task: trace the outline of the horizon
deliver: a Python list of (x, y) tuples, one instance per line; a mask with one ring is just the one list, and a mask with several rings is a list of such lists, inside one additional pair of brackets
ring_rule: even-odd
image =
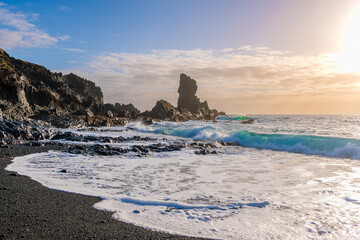
[(151, 109), (157, 100), (164, 99), (176, 106), (178, 82), (180, 73), (185, 73), (197, 81), (198, 89), (196, 95), (203, 101), (208, 101), (210, 107), (229, 113), (256, 115), (266, 114), (277, 115), (347, 115), (360, 114), (360, 55), (358, 22), (360, 24), (360, 2), (355, 0), (339, 1), (324, 0), (291, 2), (283, 0), (270, 1), (181, 1), (108, 1), (101, 3), (94, 1), (17, 1), (0, 1), (0, 47), (13, 57), (42, 65), (54, 72), (73, 73), (94, 82), (103, 90), (104, 102), (131, 103), (142, 111)]

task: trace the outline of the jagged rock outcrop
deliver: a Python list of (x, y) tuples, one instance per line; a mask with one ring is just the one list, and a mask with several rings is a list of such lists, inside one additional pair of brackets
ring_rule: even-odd
[(180, 113), (178, 109), (168, 102), (164, 100), (159, 100), (150, 112), (145, 112), (145, 115), (152, 118), (157, 119), (169, 121), (183, 121), (190, 120)]
[(103, 105), (100, 107), (100, 114), (103, 115), (108, 115), (110, 111), (114, 116), (121, 117), (123, 117), (131, 119), (137, 118), (139, 116), (140, 112), (137, 108), (135, 108), (133, 104), (122, 104), (118, 103), (112, 104), (108, 103)]
[(44, 120), (51, 123), (57, 127), (81, 127), (90, 125), (95, 126), (100, 126), (123, 125), (130, 119), (136, 118), (141, 112), (131, 104), (103, 104), (103, 94), (100, 88), (90, 81), (80, 77), (72, 73), (65, 75), (61, 73), (54, 73), (42, 66), (10, 57), (6, 52), (0, 49), (0, 117), (3, 116), (9, 119), (22, 120), (31, 118)]
[(179, 95), (178, 102), (178, 108), (182, 107), (189, 110), (189, 111), (194, 113), (195, 112), (200, 108), (201, 103), (199, 98), (195, 95), (198, 88), (195, 80), (186, 75), (182, 73), (180, 76), (180, 82), (178, 90)]
[(42, 140), (49, 139), (54, 134), (53, 130), (48, 128), (50, 125), (44, 122), (31, 120), (19, 121), (20, 120), (12, 121), (5, 118), (0, 118), (0, 146), (6, 145), (7, 142), (12, 143), (11, 140)]
[(14, 119), (24, 119), (28, 117), (53, 113), (60, 115), (72, 114), (77, 111), (88, 109), (92, 111), (99, 108), (103, 103), (103, 95), (101, 89), (92, 82), (75, 75), (75, 74), (62, 75), (62, 73), (54, 73), (42, 66), (17, 59), (11, 57), (4, 51), (0, 49), (0, 108), (4, 116)]
[(141, 116), (144, 123), (149, 124), (153, 122), (150, 118), (172, 121), (203, 120), (213, 120), (219, 115), (225, 115), (225, 113), (210, 109), (206, 101), (202, 102), (196, 95), (197, 89), (196, 81), (185, 74), (180, 74), (180, 80), (178, 106), (176, 107), (163, 100), (158, 101), (152, 110), (142, 113), (131, 104), (103, 104), (103, 94), (100, 88), (90, 81), (80, 77), (72, 73), (65, 75), (61, 73), (54, 73), (42, 66), (11, 57), (4, 51), (0, 48), (0, 115), (8, 119), (22, 120), (30, 118), (44, 120), (58, 127), (108, 126), (115, 125), (123, 125), (131, 119), (136, 119)]
[(219, 112), (215, 109), (210, 109), (208, 105), (207, 101), (201, 102), (199, 98), (195, 95), (198, 88), (195, 80), (183, 73), (180, 76), (180, 82), (178, 90), (179, 95), (178, 102), (178, 109), (186, 109), (191, 112), (193, 116), (192, 119), (205, 120), (211, 120), (215, 119), (218, 115), (227, 115), (223, 112)]
[(195, 80), (184, 74), (180, 74), (180, 83), (178, 91), (179, 95), (178, 101), (178, 105), (179, 106), (175, 107), (168, 102), (164, 100), (158, 101), (152, 110), (144, 112), (142, 115), (157, 119), (171, 121), (203, 120), (214, 120), (217, 116), (222, 115), (227, 115), (223, 112), (219, 112), (215, 109), (210, 109), (208, 105), (207, 101), (201, 102), (199, 98), (195, 95), (197, 90), (197, 85)]

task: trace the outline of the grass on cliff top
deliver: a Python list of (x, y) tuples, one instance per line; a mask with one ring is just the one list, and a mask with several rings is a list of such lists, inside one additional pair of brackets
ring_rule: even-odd
[(14, 68), (11, 67), (6, 59), (10, 56), (4, 51), (4, 50), (0, 48), (0, 70), (3, 71), (13, 72), (15, 71)]
[(15, 70), (10, 66), (6, 60), (1, 57), (0, 58), (0, 70), (3, 71), (14, 72)]
[(0, 56), (3, 56), (8, 54), (4, 51), (4, 50), (0, 48)]

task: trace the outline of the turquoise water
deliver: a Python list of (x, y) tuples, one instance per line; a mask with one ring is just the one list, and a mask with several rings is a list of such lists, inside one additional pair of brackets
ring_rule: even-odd
[[(111, 211), (115, 219), (135, 224), (149, 229), (184, 235), (219, 239), (360, 239), (360, 153), (360, 116), (278, 116), (247, 116), (255, 120), (255, 124), (242, 124), (237, 117), (220, 119), (215, 122), (193, 121), (176, 123), (170, 122), (159, 122), (146, 127), (137, 121), (126, 126), (107, 128), (108, 131), (78, 131), (74, 129), (64, 129), (80, 134), (115, 137), (128, 137), (139, 136), (153, 138), (157, 141), (140, 141), (113, 143), (85, 142), (81, 144), (107, 144), (117, 147), (128, 148), (134, 145), (147, 145), (158, 143), (169, 145), (179, 141), (190, 146), (179, 151), (169, 152), (151, 152), (146, 158), (131, 154), (120, 156), (96, 156), (63, 152), (47, 152), (15, 158), (7, 169), (26, 175), (48, 187), (54, 189), (99, 197), (102, 199), (94, 207), (103, 210)], [(190, 147), (195, 139), (235, 142), (234, 146), (225, 146), (215, 143), (218, 154), (199, 155), (195, 153), (197, 149)]]
[[(203, 140), (214, 140), (228, 142), (235, 142), (241, 146), (255, 148), (300, 153), (310, 155), (319, 155), (333, 157), (356, 159), (360, 159), (360, 116), (314, 116), (309, 115), (301, 116), (282, 116), (256, 115), (258, 116), (219, 117), (216, 122), (203, 122), (193, 121), (177, 123), (165, 122), (156, 123), (151, 126), (134, 126), (137, 130), (142, 131), (175, 136)], [(242, 124), (238, 120), (243, 120), (249, 118), (255, 119), (256, 124)]]

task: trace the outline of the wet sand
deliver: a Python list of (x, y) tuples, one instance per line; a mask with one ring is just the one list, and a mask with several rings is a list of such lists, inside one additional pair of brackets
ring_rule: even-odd
[(51, 150), (63, 150), (64, 146), (44, 146), (40, 147), (17, 145), (13, 145), (8, 148), (0, 148), (0, 240), (3, 239), (190, 239), (190, 237), (185, 237), (152, 231), (130, 224), (118, 221), (111, 217), (112, 213), (104, 211), (97, 210), (92, 207), (96, 202), (99, 202), (99, 198), (86, 196), (54, 190), (44, 187), (39, 183), (32, 180), (28, 177), (4, 170), (5, 167), (10, 164), (13, 157)]

